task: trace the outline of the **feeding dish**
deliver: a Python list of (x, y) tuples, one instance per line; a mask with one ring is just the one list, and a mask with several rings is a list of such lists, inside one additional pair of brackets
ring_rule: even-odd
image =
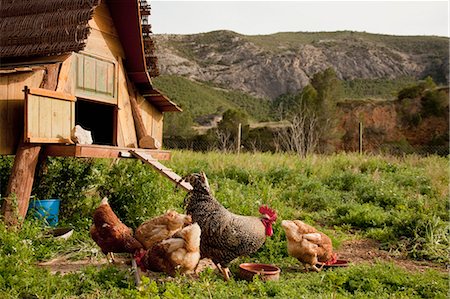
[(260, 275), (260, 279), (264, 281), (273, 280), (278, 280), (280, 275), (281, 270), (278, 266), (268, 264), (250, 263), (244, 263), (239, 265), (239, 274), (240, 278), (250, 281), (252, 281), (254, 275)]
[[(339, 259), (335, 261), (335, 263), (328, 265), (325, 264), (323, 267), (324, 268), (328, 268), (343, 267), (347, 267), (349, 265), (349, 261), (347, 260), (346, 260)], [(320, 264), (315, 265), (319, 268), (323, 265)]]
[(52, 236), (56, 239), (62, 239), (66, 240), (71, 237), (71, 236), (73, 233), (73, 229), (69, 228), (55, 228), (57, 229), (52, 229), (47, 232), (48, 236)]

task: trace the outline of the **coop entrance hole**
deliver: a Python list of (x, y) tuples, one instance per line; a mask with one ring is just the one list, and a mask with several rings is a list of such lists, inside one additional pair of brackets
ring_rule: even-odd
[(117, 145), (116, 137), (117, 119), (117, 110), (116, 106), (91, 101), (78, 98), (75, 107), (75, 120), (76, 124), (81, 126), (85, 129), (91, 131), (93, 142), (94, 144), (105, 145)]

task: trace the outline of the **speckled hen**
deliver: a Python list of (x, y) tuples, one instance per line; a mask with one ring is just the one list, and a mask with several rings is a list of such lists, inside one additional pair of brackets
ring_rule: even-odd
[(251, 216), (247, 216), (237, 215), (229, 211), (218, 202), (212, 194), (206, 177), (204, 173), (199, 174), (195, 173), (183, 178), (193, 186), (193, 190), (189, 192), (185, 199), (186, 213), (192, 216), (192, 221), (198, 223), (201, 229), (201, 235), (200, 250), (202, 258), (210, 258), (217, 266), (226, 280), (230, 280), (230, 272), (228, 268), (228, 264), (237, 257), (251, 254), (255, 252), (264, 244), (266, 237), (273, 235), (272, 225), (277, 219), (276, 212), (266, 206), (261, 206), (259, 211), (262, 215), (260, 218)]

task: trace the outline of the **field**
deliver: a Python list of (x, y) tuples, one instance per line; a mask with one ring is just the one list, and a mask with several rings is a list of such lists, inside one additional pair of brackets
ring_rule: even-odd
[[(75, 230), (73, 236), (65, 242), (45, 237), (46, 227), (39, 221), (27, 217), (20, 232), (8, 231), (0, 221), (0, 298), (284, 298), (447, 298), (449, 282), (446, 266), (449, 262), (448, 248), (449, 244), (448, 158), (411, 156), (397, 157), (339, 154), (328, 156), (310, 156), (304, 159), (285, 154), (248, 154), (196, 153), (184, 151), (173, 151), (173, 159), (165, 163), (181, 175), (201, 171), (205, 171), (217, 199), (227, 208), (236, 213), (257, 216), (259, 204), (265, 203), (276, 209), (280, 219), (274, 227), (274, 234), (255, 255), (238, 259), (230, 266), (235, 278), (226, 284), (214, 269), (207, 269), (194, 277), (155, 275), (145, 278), (139, 290), (134, 287), (133, 277), (126, 265), (108, 265), (102, 254), (88, 235), (92, 212), (103, 195), (108, 195), (113, 208), (124, 222), (134, 228), (147, 218), (160, 214), (171, 207), (182, 213), (185, 192), (174, 189), (173, 185), (150, 168), (134, 160), (81, 160), (52, 158), (48, 161), (44, 176), (38, 178), (33, 194), (36, 198), (58, 197), (62, 199), (60, 226), (72, 226)], [(285, 235), (280, 225), (281, 219), (301, 219), (319, 228), (331, 237), (338, 256), (352, 261), (350, 267), (323, 271), (319, 273), (305, 273), (297, 261), (287, 255)], [(257, 279), (252, 282), (241, 281), (236, 276), (238, 263), (252, 261), (277, 264), (283, 270), (279, 282), (263, 282)], [(11, 165), (11, 158), (0, 157), (0, 180), (3, 191)], [(50, 266), (56, 259), (60, 265), (72, 265), (76, 272), (52, 274), (51, 270), (63, 270)]]

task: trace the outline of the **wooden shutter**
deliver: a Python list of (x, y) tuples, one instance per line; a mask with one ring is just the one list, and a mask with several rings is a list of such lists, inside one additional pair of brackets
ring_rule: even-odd
[(25, 87), (25, 141), (33, 143), (70, 143), (71, 130), (75, 125), (75, 96), (59, 92), (52, 91), (44, 89), (36, 88), (29, 89)]
[(117, 104), (116, 71), (116, 66), (114, 62), (95, 57), (85, 54), (76, 54), (76, 62), (75, 66), (76, 70), (76, 88), (75, 90), (76, 96), (86, 98), (91, 100), (113, 104)]

